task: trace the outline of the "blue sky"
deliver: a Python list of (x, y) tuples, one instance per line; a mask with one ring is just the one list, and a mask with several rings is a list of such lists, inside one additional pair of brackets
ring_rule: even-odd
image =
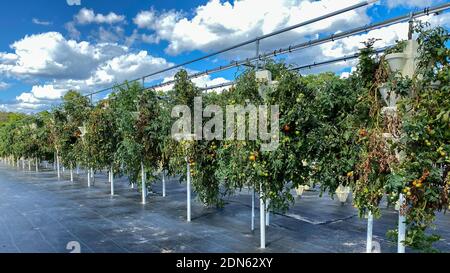
[[(61, 95), (69, 89), (74, 89), (84, 93), (110, 86), (123, 80), (135, 78), (245, 40), (360, 2), (360, 0), (289, 0), (251, 0), (229, 1), (210, 0), (180, 1), (171, 0), (159, 1), (133, 0), (47, 0), (33, 1), (17, 0), (0, 3), (3, 11), (0, 21), (0, 110), (33, 112), (45, 109), (58, 102)], [(416, 1), (384, 0), (374, 5), (347, 13), (341, 16), (261, 42), (262, 52), (269, 51), (385, 19), (425, 7), (444, 3), (449, 1), (429, 0)], [(398, 39), (404, 39), (407, 27), (403, 24), (389, 27), (332, 43), (326, 44), (281, 57), (288, 62), (302, 65), (334, 58), (356, 52), (363, 41), (370, 37), (382, 38), (379, 47), (392, 44)], [(254, 55), (253, 45), (185, 67), (192, 73)], [(210, 85), (234, 80), (236, 69), (196, 79), (197, 85)], [(333, 71), (337, 73), (350, 72), (354, 61), (317, 68), (306, 73)], [(450, 19), (447, 12), (437, 17), (427, 18), (432, 24), (450, 26)], [(170, 79), (174, 71), (149, 80), (146, 85)]]

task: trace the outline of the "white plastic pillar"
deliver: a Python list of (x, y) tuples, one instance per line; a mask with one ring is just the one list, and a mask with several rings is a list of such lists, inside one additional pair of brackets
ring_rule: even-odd
[(146, 186), (145, 175), (144, 164), (145, 163), (141, 162), (141, 174), (142, 190), (142, 204), (146, 204)]
[[(28, 168), (30, 172), (31, 170), (31, 161), (32, 160), (28, 159)], [(19, 167), (19, 164), (18, 165)]]
[(90, 168), (87, 168), (87, 175), (88, 187), (91, 187), (91, 179)]
[(22, 157), (22, 169), (25, 170), (25, 161)]
[(163, 169), (162, 176), (162, 196), (165, 197), (166, 197), (166, 189), (165, 176), (165, 172)]
[(367, 229), (367, 234), (366, 249), (366, 253), (372, 253), (372, 246), (373, 222), (373, 215), (371, 211), (370, 210), (368, 214)]
[(39, 165), (38, 158), (36, 158), (36, 172), (39, 172)]
[(61, 177), (60, 168), (59, 156), (57, 152), (56, 154), (56, 161), (57, 173), (58, 181)]
[(187, 162), (187, 221), (190, 222), (191, 222), (191, 184), (190, 167), (189, 162)]
[(70, 182), (74, 182), (73, 173), (73, 169), (71, 164), (70, 173)]
[(95, 174), (93, 168), (91, 167), (90, 173), (91, 171), (92, 184), (95, 185)]
[(264, 249), (265, 247), (266, 240), (265, 239), (265, 203), (263, 199), (262, 188), (262, 184), (260, 187), (260, 248)]
[(111, 196), (114, 196), (114, 177), (113, 168), (111, 165), (110, 172), (110, 178), (111, 192)]
[(400, 206), (399, 213), (398, 232), (398, 253), (405, 253), (405, 247), (404, 243), (406, 236), (406, 227), (405, 220), (406, 222), (405, 216), (402, 211), (402, 207), (405, 201), (404, 199), (404, 195), (402, 194), (400, 194), (399, 199)]
[(254, 231), (255, 227), (255, 191), (253, 187), (252, 192), (252, 203), (251, 220), (251, 230)]

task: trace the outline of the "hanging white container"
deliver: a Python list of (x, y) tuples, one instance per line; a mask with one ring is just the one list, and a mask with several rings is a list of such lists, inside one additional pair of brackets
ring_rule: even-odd
[(338, 185), (340, 186), (336, 189), (335, 193), (338, 198), (338, 199), (341, 203), (345, 203), (347, 201), (350, 191), (350, 187), (346, 186), (345, 187), (342, 185)]
[(301, 197), (303, 195), (305, 188), (305, 186), (303, 185), (298, 186), (295, 190), (297, 195), (297, 197)]
[(392, 72), (395, 72), (402, 71), (406, 63), (408, 56), (407, 54), (403, 53), (391, 53), (393, 54), (388, 54), (385, 56), (385, 60), (387, 61)]

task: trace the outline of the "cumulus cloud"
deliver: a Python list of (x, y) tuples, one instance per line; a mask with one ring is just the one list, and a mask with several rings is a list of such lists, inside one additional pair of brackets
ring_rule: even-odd
[(75, 6), (81, 5), (81, 0), (66, 0), (67, 4), (70, 6), (77, 5)]
[(3, 53), (0, 58), (9, 60), (2, 69), (10, 73), (19, 77), (37, 77), (62, 79), (66, 78), (79, 79), (83, 79), (90, 76), (97, 66), (109, 59), (127, 52), (128, 48), (114, 44), (105, 43), (93, 45), (88, 42), (77, 42), (73, 40), (67, 40), (59, 32), (49, 32), (41, 34), (28, 36), (12, 44), (11, 47), (15, 53)]
[(111, 24), (122, 23), (126, 20), (124, 15), (117, 15), (116, 13), (112, 12), (106, 15), (100, 14), (101, 13), (96, 14), (92, 9), (82, 8), (74, 17), (74, 21), (78, 24), (83, 25), (95, 23), (98, 24)]
[[(169, 42), (166, 52), (170, 54), (177, 54), (187, 51), (196, 50), (209, 51), (216, 48), (222, 48), (228, 45), (254, 37), (322, 15), (359, 2), (359, 0), (346, 0), (340, 1), (326, 0), (314, 1), (310, 0), (284, 1), (254, 0), (245, 0), (230, 2), (222, 2), (218, 0), (211, 0), (207, 4), (197, 7), (194, 12), (194, 16), (190, 19), (175, 11), (168, 11), (159, 13), (152, 9), (138, 13), (133, 21), (138, 27), (152, 31), (161, 39)], [(366, 8), (361, 8), (290, 32), (264, 42), (262, 46), (267, 48), (278, 45), (282, 45), (294, 40), (323, 31), (335, 32), (349, 27), (368, 23), (370, 19), (365, 12)]]
[(16, 97), (16, 101), (22, 103), (21, 107), (26, 107), (31, 104), (36, 105), (51, 103), (60, 99), (64, 92), (71, 89), (87, 92), (139, 77), (172, 65), (163, 58), (154, 57), (144, 50), (137, 52), (124, 45), (120, 45), (116, 43), (92, 43), (84, 41), (79, 42), (67, 39), (57, 32), (49, 32), (35, 35), (27, 36), (11, 45), (12, 52), (0, 52), (0, 73), (12, 77), (30, 82), (41, 82), (32, 86), (31, 91), (25, 91)]

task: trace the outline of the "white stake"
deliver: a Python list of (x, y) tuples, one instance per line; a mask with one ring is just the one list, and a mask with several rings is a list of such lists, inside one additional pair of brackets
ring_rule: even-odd
[[(31, 170), (31, 161), (32, 160), (28, 159), (28, 168), (30, 172)], [(19, 167), (19, 164), (18, 165)]]
[(371, 211), (370, 210), (368, 214), (367, 229), (367, 236), (366, 249), (366, 253), (372, 253), (372, 246), (373, 222), (373, 215)]
[(114, 177), (113, 168), (111, 165), (110, 171), (110, 175), (111, 191), (111, 196), (114, 196)]
[(56, 157), (57, 173), (58, 181), (61, 177), (60, 168), (59, 156), (57, 152)]
[(400, 206), (399, 213), (398, 232), (398, 253), (405, 253), (405, 247), (404, 243), (406, 235), (406, 226), (405, 221), (406, 221), (405, 217), (402, 212), (402, 208), (405, 201), (404, 199), (404, 195), (402, 194), (400, 194), (399, 199)]
[(166, 189), (165, 176), (165, 172), (163, 169), (162, 178), (162, 196), (165, 197), (166, 197)]
[(70, 173), (70, 181), (73, 182), (74, 182), (73, 175), (73, 169), (71, 164)]
[(191, 184), (190, 167), (189, 162), (187, 162), (187, 221), (190, 222), (191, 222)]
[(91, 168), (91, 172), (92, 184), (95, 185), (95, 174), (93, 168)]
[(270, 202), (268, 198), (265, 203), (266, 205), (265, 204), (266, 214), (266, 226), (269, 226), (270, 224), (270, 213), (268, 209), (269, 207), (269, 202)]
[(39, 167), (38, 158), (36, 158), (36, 172), (39, 172)]
[(142, 189), (142, 204), (146, 204), (146, 186), (145, 175), (144, 164), (145, 163), (141, 162), (141, 173)]
[(262, 186), (261, 184), (260, 186), (260, 248), (265, 249), (265, 242), (266, 244), (265, 237), (265, 203), (263, 199)]
[(25, 161), (22, 157), (22, 169), (25, 170)]
[(253, 187), (252, 189), (252, 202), (251, 219), (251, 230), (254, 231), (255, 227), (255, 191)]
[(134, 183), (131, 183), (131, 189), (134, 189)]
[(87, 173), (88, 187), (91, 187), (91, 177), (90, 170), (91, 169), (87, 168)]

